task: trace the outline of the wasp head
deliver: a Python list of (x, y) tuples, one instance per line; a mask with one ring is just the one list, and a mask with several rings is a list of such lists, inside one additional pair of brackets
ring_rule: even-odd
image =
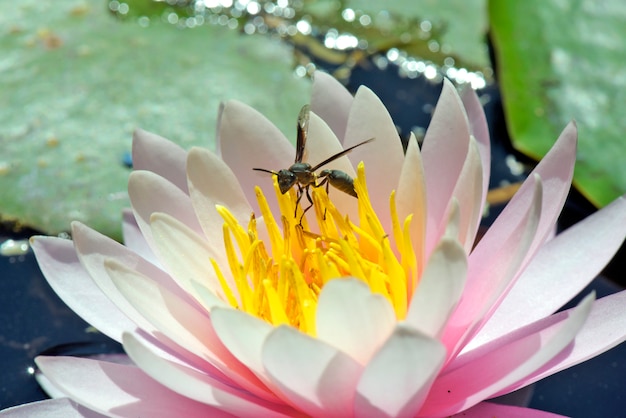
[(281, 169), (276, 173), (278, 182), (279, 188), (282, 194), (284, 194), (296, 183), (297, 179), (296, 175), (291, 171), (287, 169)]

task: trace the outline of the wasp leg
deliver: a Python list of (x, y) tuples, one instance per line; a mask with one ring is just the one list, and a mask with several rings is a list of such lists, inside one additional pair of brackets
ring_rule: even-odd
[(301, 184), (297, 184), (298, 189), (296, 203), (295, 201), (294, 218), (298, 217), (297, 216), (297, 209), (303, 195), (303, 188), (299, 185)]
[[(330, 183), (328, 175), (323, 174), (326, 170), (324, 170), (321, 176), (318, 177), (318, 178), (323, 176), (323, 180), (318, 184), (315, 184), (314, 187), (321, 187), (325, 185), (326, 186), (326, 190), (327, 196), (329, 193), (329, 185)], [(326, 205), (325, 207), (323, 216), (323, 220), (326, 220), (326, 216), (327, 210)]]

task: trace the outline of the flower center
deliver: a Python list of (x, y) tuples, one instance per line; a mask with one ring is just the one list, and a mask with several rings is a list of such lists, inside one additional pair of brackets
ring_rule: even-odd
[(393, 235), (389, 237), (372, 207), (366, 185), (364, 164), (360, 162), (354, 184), (358, 197), (358, 224), (354, 223), (334, 206), (323, 187), (311, 187), (314, 217), (319, 233), (310, 232), (308, 218), (302, 216), (302, 207), (296, 204), (297, 195), (294, 187), (287, 194), (281, 194), (274, 175), (274, 186), (280, 210), (279, 221), (274, 217), (260, 188), (255, 189), (268, 242), (264, 242), (259, 236), (254, 213), (245, 229), (226, 208), (218, 205), (217, 210), (224, 219), (223, 234), (233, 288), (228, 283), (221, 268), (215, 260), (211, 260), (228, 301), (233, 307), (247, 312), (275, 325), (288, 324), (315, 336), (315, 314), (319, 293), (329, 280), (350, 276), (363, 280), (373, 292), (385, 296), (393, 306), (398, 320), (406, 316), (407, 306), (417, 281), (417, 264), (409, 233), (412, 214), (401, 224), (396, 211), (395, 191), (391, 193), (390, 204)]

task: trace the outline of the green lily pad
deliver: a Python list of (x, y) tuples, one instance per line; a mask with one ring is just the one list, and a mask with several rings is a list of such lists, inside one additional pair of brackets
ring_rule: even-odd
[(309, 82), (293, 77), (290, 48), (267, 38), (239, 35), (236, 31), (207, 25), (191, 30), (181, 30), (167, 23), (151, 22), (145, 28), (134, 22), (117, 22), (99, 2), (61, 1), (28, 0), (0, 3), (0, 107), (0, 217), (52, 234), (67, 231), (72, 220), (79, 220), (110, 236), (120, 238), (121, 209), (129, 205), (126, 189), (129, 170), (123, 163), (124, 154), (130, 151), (132, 132), (139, 127), (172, 139), (185, 148), (195, 145), (213, 146), (218, 106), (222, 100), (239, 99), (258, 109), (274, 121), (285, 134), (292, 138), (298, 110), (309, 98)]
[(576, 120), (579, 128), (579, 145), (575, 175), (575, 184), (592, 203), (602, 207), (626, 192), (626, 142), (623, 137), (626, 130), (626, 50), (623, 43), (626, 38), (626, 8), (623, 0), (582, 0), (559, 2), (532, 0), (523, 2), (494, 0), (489, 3), (489, 10), (507, 121), (515, 146), (521, 151), (535, 158), (541, 158), (555, 141), (558, 134), (571, 119)]

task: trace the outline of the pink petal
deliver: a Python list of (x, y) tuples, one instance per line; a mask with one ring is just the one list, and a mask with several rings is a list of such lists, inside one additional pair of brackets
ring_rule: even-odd
[[(574, 123), (570, 123), (564, 130), (551, 150), (538, 165), (481, 240), (470, 255), (470, 267), (468, 284), (465, 293), (469, 300), (472, 300), (474, 305), (480, 305), (475, 301), (485, 300), (484, 289), (489, 281), (482, 280), (471, 280), (472, 277), (480, 277), (480, 269), (488, 269), (489, 273), (493, 275), (493, 262), (502, 264), (500, 256), (493, 257), (503, 251), (502, 243), (510, 237), (513, 230), (518, 227), (518, 219), (524, 216), (528, 206), (528, 202), (536, 192), (536, 176), (541, 177), (543, 186), (543, 201), (539, 223), (531, 243), (521, 264), (515, 264), (516, 271), (510, 272), (508, 284), (513, 285), (514, 281), (537, 250), (552, 234), (557, 217), (561, 210), (569, 189), (571, 182), (576, 153), (576, 127)], [(500, 293), (492, 293), (500, 299), (487, 303), (489, 310), (481, 317), (488, 319), (511, 287), (505, 288), (498, 287)], [(468, 330), (464, 340), (471, 339), (483, 324), (478, 322), (473, 328)]]
[(0, 416), (4, 418), (102, 418), (106, 416), (90, 410), (84, 407), (79, 405), (67, 398), (56, 399), (34, 402), (5, 409), (0, 412)]
[(373, 207), (383, 223), (386, 230), (390, 230), (389, 217), (389, 196), (398, 183), (404, 159), (404, 154), (396, 127), (387, 110), (378, 97), (368, 88), (361, 86), (357, 92), (349, 116), (344, 143), (344, 147), (348, 147), (373, 137), (376, 140), (355, 149), (350, 153), (350, 159), (355, 167), (360, 161), (364, 162), (367, 175), (367, 184)]
[(72, 225), (72, 234), (79, 259), (93, 280), (104, 294), (133, 322), (133, 326), (121, 328), (127, 321), (120, 322), (105, 317), (110, 324), (107, 328), (116, 326), (115, 339), (119, 341), (123, 332), (135, 329), (136, 325), (152, 334), (156, 331), (153, 326), (140, 315), (136, 310), (120, 293), (109, 277), (104, 265), (106, 259), (113, 258), (127, 267), (137, 271), (145, 276), (150, 277), (161, 285), (185, 299), (191, 301), (172, 280), (167, 274), (117, 242), (75, 221)]
[[(540, 162), (530, 175), (538, 174), (542, 179), (543, 184), (544, 204), (537, 236), (534, 241), (527, 257), (526, 262), (535, 254), (538, 247), (554, 234), (557, 219), (561, 212), (571, 186), (576, 158), (577, 134), (576, 124), (572, 121), (563, 130), (554, 146)], [(516, 198), (518, 194), (523, 195), (529, 187), (526, 180), (512, 200)], [(510, 202), (499, 217), (505, 214)]]
[(216, 333), (220, 340), (234, 356), (254, 373), (268, 386), (272, 385), (267, 376), (262, 360), (262, 347), (270, 333), (274, 330), (274, 326), (245, 312), (229, 308), (213, 308), (211, 312), (212, 323)]
[[(213, 257), (219, 265), (225, 265), (225, 258), (222, 241), (211, 240), (207, 241), (173, 217), (163, 213), (154, 213), (151, 218), (151, 225), (154, 243), (161, 260), (168, 271), (182, 288), (201, 302), (201, 298), (196, 295), (193, 283), (198, 281), (219, 297), (226, 301), (224, 293), (210, 260)], [(231, 279), (231, 288), (236, 289)], [(227, 280), (231, 278), (228, 274)]]
[(214, 364), (222, 365), (223, 361), (218, 357), (221, 351), (227, 358), (228, 352), (217, 342), (213, 341), (207, 333), (207, 322), (210, 326), (210, 321), (207, 315), (194, 308), (149, 278), (125, 266), (113, 259), (108, 259), (105, 264), (106, 270), (111, 277), (112, 281), (118, 288), (120, 292), (129, 302), (140, 313), (151, 323), (153, 327), (193, 353), (200, 357), (210, 359)]
[(260, 399), (242, 390), (223, 383), (209, 375), (179, 364), (168, 361), (153, 353), (131, 334), (125, 334), (123, 340), (125, 350), (140, 368), (151, 377), (160, 383), (185, 397), (205, 404), (214, 406), (223, 411), (239, 416), (248, 416), (263, 417), (278, 416), (285, 417), (294, 412), (292, 409), (280, 404)]
[[(482, 179), (482, 197), (480, 201), (483, 206), (486, 201), (486, 196), (488, 191), (490, 175), (491, 160), (490, 139), (488, 127), (483, 108), (475, 91), (468, 87), (463, 89), (460, 95), (469, 121), (470, 132), (477, 141), (477, 143), (481, 159), (481, 165), (483, 170)], [(482, 206), (480, 211), (482, 214)]]
[(109, 337), (120, 341), (122, 332), (136, 328), (136, 324), (132, 321), (113, 303), (104, 294), (81, 264), (71, 241), (58, 238), (38, 236), (31, 239), (31, 245), (43, 274), (54, 291), (73, 311), (90, 324)]
[(215, 208), (218, 204), (226, 207), (241, 223), (248, 224), (252, 210), (240, 186), (237, 178), (228, 166), (216, 155), (202, 148), (192, 148), (188, 154), (187, 171), (191, 201), (197, 217), (206, 237), (211, 241), (218, 241), (220, 245), (216, 246), (223, 252), (222, 226), (224, 221)]
[(153, 250), (155, 249), (150, 224), (150, 216), (155, 212), (164, 212), (184, 223), (190, 228), (198, 233), (202, 234), (202, 229), (198, 222), (189, 196), (164, 178), (154, 173), (147, 171), (133, 171), (129, 177), (128, 191), (135, 218), (145, 238)]
[(486, 319), (488, 314), (501, 298), (517, 276), (519, 268), (527, 253), (528, 249), (536, 235), (542, 209), (542, 184), (538, 177), (534, 176), (534, 191), (532, 200), (526, 204), (517, 216), (509, 219), (514, 229), (510, 235), (502, 238), (498, 248), (493, 248), (494, 252), (487, 257), (481, 258), (482, 264), (477, 263), (470, 257), (468, 268), (468, 277), (462, 298), (447, 327), (443, 338), (444, 342), (449, 349), (448, 358), (453, 358), (473, 335)]
[(232, 416), (207, 405), (185, 398), (161, 385), (149, 377), (137, 367), (71, 357), (37, 357), (36, 363), (55, 385), (63, 389), (71, 399), (93, 410), (109, 416), (136, 417), (170, 417), (174, 416), (195, 417), (228, 417)]
[(410, 304), (406, 319), (407, 324), (429, 336), (439, 338), (447, 321), (457, 304), (462, 294), (466, 279), (467, 269), (467, 256), (462, 246), (455, 240), (445, 237), (434, 250), (431, 255)]
[(623, 241), (626, 234), (626, 200), (622, 196), (608, 206), (573, 226), (545, 244), (531, 261), (504, 300), (480, 332), (471, 342), (473, 347), (477, 346), (551, 314), (581, 291), (601, 270), (611, 259)]
[(424, 266), (424, 252), (427, 212), (427, 204), (426, 189), (421, 154), (414, 134), (411, 134), (408, 143), (405, 158), (403, 162), (397, 189), (396, 198), (398, 215), (401, 223), (407, 216), (412, 215), (410, 230), (411, 241), (415, 252), (418, 266), (418, 276)]
[(556, 219), (562, 208), (570, 187), (576, 154), (576, 127), (574, 123), (570, 123), (564, 130), (553, 147), (537, 166), (477, 245), (470, 257), (470, 263), (485, 264), (490, 257), (500, 248), (502, 241), (508, 237), (517, 224), (515, 220), (524, 212), (534, 192), (534, 175), (538, 174), (541, 178), (543, 186), (543, 208), (537, 234), (528, 253), (527, 260), (534, 254), (538, 246), (542, 244), (553, 229)]
[(427, 226), (426, 249), (427, 255), (434, 247), (441, 233), (440, 227), (445, 221), (447, 208), (467, 155), (470, 135), (467, 117), (461, 101), (456, 90), (450, 81), (444, 79), (442, 91), (425, 136), (422, 148), (422, 152), (428, 199), (428, 221)]
[(361, 364), (366, 364), (390, 335), (396, 323), (395, 313), (386, 298), (379, 294), (373, 294), (363, 281), (356, 279), (335, 279), (325, 285), (319, 297), (316, 315), (317, 338), (335, 347), (349, 355)]
[[(256, 202), (254, 186), (259, 185), (266, 197), (274, 196), (271, 175), (254, 171), (251, 168), (262, 168), (270, 170), (277, 170), (290, 167), (294, 163), (295, 153), (294, 148), (280, 131), (273, 124), (257, 111), (246, 105), (237, 101), (231, 100), (224, 104), (219, 124), (218, 140), (222, 158), (236, 175), (249, 202)], [(274, 213), (278, 213), (278, 204), (272, 199), (268, 199)], [(294, 136), (295, 138), (296, 117), (294, 113)], [(256, 203), (252, 206), (257, 208)]]
[(222, 345), (214, 331), (209, 317), (180, 299), (148, 278), (110, 259), (106, 264), (107, 270), (118, 289), (140, 313), (167, 337), (177, 342), (182, 347), (197, 356), (204, 359), (245, 389), (257, 394), (266, 392), (265, 388), (252, 373), (234, 358), (226, 348)]
[(390, 337), (366, 367), (358, 384), (355, 402), (355, 415), (364, 417), (377, 416), (415, 416), (427, 395), (431, 385), (445, 359), (445, 347), (438, 341), (426, 336), (411, 328), (399, 324)]
[(124, 245), (134, 252), (153, 264), (159, 266), (159, 262), (142, 233), (131, 209), (127, 208), (122, 211), (123, 217), (122, 229)]
[(132, 156), (134, 169), (151, 171), (165, 178), (175, 185), (184, 192), (187, 193), (187, 182), (185, 170), (186, 155), (186, 151), (176, 144), (158, 135), (137, 128), (133, 135)]
[(504, 405), (486, 402), (483, 402), (479, 404), (452, 416), (451, 418), (481, 418), (492, 417), (521, 418), (565, 418), (564, 416), (544, 411), (520, 407), (516, 406)]
[(353, 405), (356, 383), (363, 368), (348, 355), (321, 341), (304, 334), (289, 326), (279, 326), (269, 335), (263, 348), (262, 358), (266, 369), (274, 383), (295, 407), (312, 416), (351, 416), (353, 412)]
[[(141, 259), (114, 241), (78, 223), (73, 223), (74, 243), (77, 247), (84, 264), (79, 264), (78, 257), (71, 241), (47, 237), (36, 237), (33, 241), (33, 247), (39, 263), (51, 286), (55, 291), (77, 314), (106, 335), (119, 341), (123, 332), (136, 329), (139, 323), (147, 333), (155, 333), (159, 339), (158, 345), (164, 349), (171, 349), (173, 343), (155, 330), (153, 326), (128, 303), (110, 281), (109, 275), (102, 271), (103, 254), (115, 256), (145, 272), (152, 271), (141, 268)], [(155, 281), (159, 279), (158, 274), (153, 272)], [(177, 354), (190, 362), (194, 361), (179, 354)], [(84, 266), (91, 270), (89, 275)]]
[(340, 141), (343, 141), (345, 134), (348, 117), (353, 100), (352, 96), (340, 82), (330, 75), (321, 71), (315, 71), (313, 78), (311, 101), (311, 109), (327, 123)]
[[(132, 333), (134, 339), (139, 341), (145, 348), (149, 350), (155, 355), (170, 362), (200, 371), (205, 374), (209, 375), (223, 383), (235, 387), (239, 386), (235, 381), (226, 375), (220, 370), (202, 358), (191, 353), (179, 345), (174, 343), (160, 332), (153, 336), (146, 333), (141, 330)], [(130, 364), (133, 362), (129, 360)]]
[(511, 387), (543, 366), (565, 349), (573, 340), (588, 316), (595, 298), (591, 295), (586, 298), (574, 309), (545, 319), (514, 334), (495, 341), (487, 347), (466, 354), (458, 358), (445, 369), (436, 380), (420, 413), (426, 416), (437, 415), (450, 415), (461, 411)]
[(544, 366), (512, 387), (509, 391), (513, 391), (518, 387), (522, 387), (594, 357), (618, 345), (626, 340), (626, 302), (626, 291), (621, 291), (598, 300), (594, 303), (590, 314), (583, 326), (576, 336), (572, 349), (561, 353)]

